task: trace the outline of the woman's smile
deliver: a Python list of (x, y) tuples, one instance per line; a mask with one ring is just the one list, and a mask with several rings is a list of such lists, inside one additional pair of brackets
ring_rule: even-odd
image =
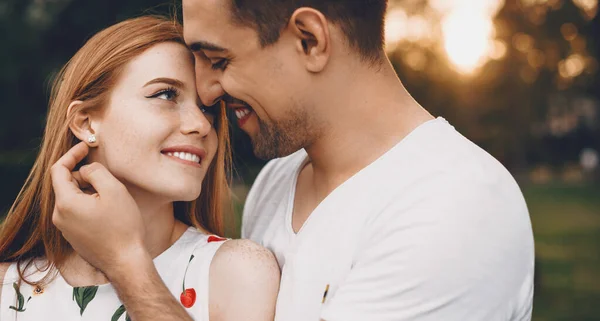
[(195, 147), (190, 145), (183, 146), (176, 146), (167, 148), (162, 150), (161, 153), (169, 158), (182, 164), (188, 165), (196, 167), (201, 168), (203, 161), (206, 156), (206, 151), (202, 148)]

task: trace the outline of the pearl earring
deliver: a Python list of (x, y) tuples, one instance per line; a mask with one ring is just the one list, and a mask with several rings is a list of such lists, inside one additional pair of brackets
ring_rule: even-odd
[(88, 143), (93, 144), (94, 142), (95, 144), (97, 140), (95, 135), (93, 134), (91, 134), (88, 138)]

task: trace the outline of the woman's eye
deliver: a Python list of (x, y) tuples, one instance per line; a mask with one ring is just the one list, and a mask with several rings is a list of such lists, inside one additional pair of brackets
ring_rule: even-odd
[(177, 98), (178, 94), (177, 90), (172, 88), (162, 90), (153, 95), (152, 95), (146, 98), (156, 98), (171, 101), (175, 100)]
[(222, 59), (211, 60), (215, 62), (211, 62), (211, 68), (214, 70), (225, 70), (228, 64), (228, 60), (224, 58), (220, 58)]

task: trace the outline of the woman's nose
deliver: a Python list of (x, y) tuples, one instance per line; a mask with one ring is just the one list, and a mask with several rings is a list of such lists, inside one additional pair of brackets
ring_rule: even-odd
[(204, 113), (199, 106), (195, 104), (192, 104), (182, 109), (181, 118), (181, 132), (186, 135), (196, 134), (203, 137), (207, 136), (210, 132), (212, 128), (212, 122), (207, 118), (211, 116), (209, 116)]

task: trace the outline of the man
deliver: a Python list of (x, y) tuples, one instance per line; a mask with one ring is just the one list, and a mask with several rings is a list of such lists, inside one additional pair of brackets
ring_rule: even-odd
[[(522, 194), (510, 174), (492, 157), (455, 131), (443, 118), (435, 119), (412, 99), (398, 79), (384, 52), (383, 30), (387, 0), (344, 1), (340, 0), (183, 0), (185, 40), (195, 55), (198, 93), (206, 106), (225, 98), (236, 112), (240, 127), (251, 136), (254, 152), (261, 158), (276, 158), (263, 169), (249, 194), (244, 211), (243, 235), (273, 250), (283, 271), (277, 310), (277, 320), (530, 320), (532, 308), (534, 251), (530, 220)], [(146, 320), (185, 318), (177, 304), (165, 290), (142, 300), (135, 295), (140, 288), (159, 288), (160, 281), (146, 255), (137, 234), (112, 238), (102, 245), (93, 244), (98, 234), (92, 223), (108, 213), (135, 215), (136, 209), (127, 206), (127, 195), (113, 196), (110, 201), (90, 209), (67, 206), (54, 216), (65, 236), (86, 259), (110, 276), (133, 319)], [(142, 271), (128, 268), (127, 255), (144, 262)], [(113, 181), (105, 172), (97, 182)], [(84, 222), (90, 230), (76, 230)]]

